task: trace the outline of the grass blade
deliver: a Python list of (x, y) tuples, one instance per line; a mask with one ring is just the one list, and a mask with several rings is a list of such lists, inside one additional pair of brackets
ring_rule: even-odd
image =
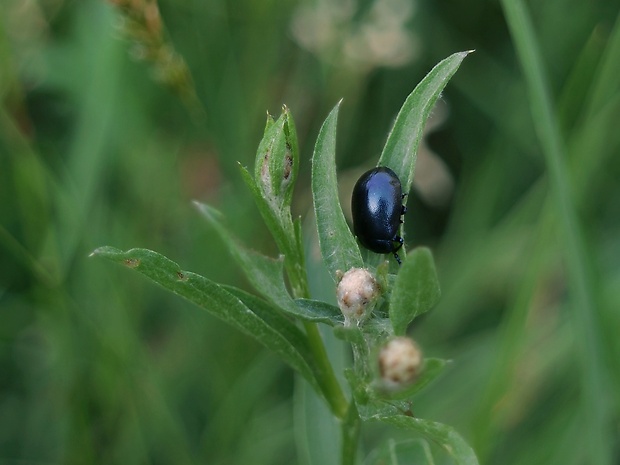
[(524, 74), (529, 95), (530, 107), (542, 148), (550, 180), (551, 191), (558, 212), (561, 237), (564, 246), (572, 308), (574, 313), (575, 331), (581, 367), (581, 372), (584, 443), (587, 448), (587, 462), (604, 465), (611, 463), (610, 434), (604, 402), (606, 391), (603, 379), (602, 353), (600, 339), (602, 335), (593, 296), (592, 285), (587, 271), (588, 260), (579, 223), (570, 190), (565, 147), (556, 121), (540, 53), (529, 14), (521, 0), (502, 0), (502, 6)]

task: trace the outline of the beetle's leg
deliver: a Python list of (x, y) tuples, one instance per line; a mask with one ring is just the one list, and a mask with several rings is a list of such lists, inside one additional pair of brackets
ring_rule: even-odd
[(403, 238), (399, 236), (395, 236), (393, 240), (394, 242), (398, 242), (399, 243), (397, 247), (392, 250), (392, 252), (398, 264), (401, 266), (402, 262), (397, 252), (403, 247), (404, 243), (404, 239)]
[(403, 221), (402, 217), (407, 211), (407, 207), (404, 205), (402, 205), (401, 208), (400, 218), (399, 221), (401, 224), (404, 223), (404, 219)]

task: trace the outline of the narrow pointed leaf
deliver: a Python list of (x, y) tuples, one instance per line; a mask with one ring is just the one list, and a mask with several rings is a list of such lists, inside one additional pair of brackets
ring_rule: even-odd
[(255, 165), (255, 182), (270, 206), (277, 216), (290, 215), (289, 209), (298, 170), (299, 157), (296, 131), (292, 116), (288, 108), (284, 107), (281, 115), (276, 122), (269, 116), (263, 137), (258, 147)]
[(286, 255), (290, 255), (294, 252), (290, 238), (284, 229), (280, 220), (273, 211), (260, 190), (249, 171), (244, 167), (240, 165), (240, 169), (242, 178), (251, 191), (257, 205), (258, 209), (281, 252)]
[[(305, 368), (311, 376), (311, 383), (319, 395), (322, 395), (314, 375), (316, 368), (312, 351), (309, 345), (308, 339), (303, 331), (270, 303), (256, 296), (234, 287), (230, 286), (221, 286), (226, 290), (243, 302), (249, 308), (271, 327), (276, 330), (285, 337), (287, 341), (291, 343), (303, 358), (305, 362)], [(307, 380), (309, 376), (304, 375)]]
[(286, 331), (276, 329), (286, 320), (281, 318), (275, 328), (258, 315), (241, 300), (221, 286), (197, 274), (181, 270), (178, 264), (155, 252), (145, 249), (132, 249), (125, 252), (112, 247), (102, 247), (95, 250), (91, 255), (103, 257), (137, 271), (163, 287), (193, 303), (255, 339), (279, 355), (290, 365), (299, 372), (318, 390), (318, 384), (309, 363), (296, 346), (296, 341), (287, 339), (294, 330), (291, 322)]
[[(405, 463), (415, 463), (419, 465), (434, 465), (435, 463), (431, 449), (428, 441), (422, 439), (397, 441), (389, 439), (371, 452), (365, 462), (366, 463), (388, 465), (401, 465)], [(414, 462), (410, 461), (405, 461), (411, 456), (419, 461)]]
[(406, 415), (377, 415), (371, 418), (371, 419), (396, 426), (419, 434), (439, 445), (453, 458), (456, 464), (461, 465), (478, 465), (478, 460), (473, 450), (457, 432), (455, 429), (447, 425)]
[(213, 227), (228, 248), (231, 254), (255, 289), (268, 300), (277, 305), (282, 309), (292, 308), (296, 309), (297, 307), (287, 291), (283, 274), (283, 256), (276, 260), (245, 248), (238, 241), (232, 231), (224, 226), (221, 213), (214, 208), (199, 202), (193, 202), (203, 216)]
[(332, 305), (321, 301), (306, 299), (296, 299), (295, 302), (297, 305), (298, 311), (297, 316), (302, 319), (308, 321), (325, 323), (331, 326), (340, 325), (344, 324), (344, 319), (338, 307)]
[(361, 255), (355, 239), (348, 226), (339, 201), (335, 159), (336, 149), (336, 131), (338, 112), (340, 104), (339, 102), (329, 115), (322, 126), (318, 136), (312, 161), (312, 187), (314, 207), (318, 230), (321, 253), (328, 270), (335, 282), (338, 270), (345, 271), (353, 267), (362, 267), (363, 263)]
[(386, 166), (392, 169), (400, 178), (403, 188), (403, 192), (409, 192), (413, 179), (418, 148), (422, 137), (425, 124), (434, 105), (447, 83), (455, 73), (463, 60), (471, 52), (467, 51), (453, 54), (436, 65), (416, 87), (406, 100), (398, 114), (393, 127), (389, 135), (377, 166)]
[(307, 290), (302, 286), (306, 283), (303, 250), (302, 248), (298, 247), (300, 231), (297, 231), (290, 214), (290, 210), (286, 209), (280, 216), (277, 216), (275, 210), (271, 209), (270, 205), (264, 197), (249, 171), (244, 167), (240, 165), (241, 177), (249, 188), (254, 198), (258, 208), (281, 253), (284, 254), (284, 264), (290, 280), (293, 293), (294, 296), (304, 296), (308, 294)]
[(255, 201), (259, 211), (281, 252), (285, 254), (289, 253), (290, 245), (288, 239), (277, 217), (270, 207), (251, 174), (245, 167), (239, 165), (242, 178), (248, 187)]
[(333, 331), (335, 336), (339, 339), (343, 340), (352, 344), (356, 344), (361, 345), (365, 344), (364, 334), (362, 332), (359, 327), (355, 326), (348, 327), (340, 326), (336, 326)]
[(420, 247), (409, 253), (397, 276), (391, 298), (389, 313), (395, 335), (404, 335), (410, 322), (419, 315), (428, 311), (436, 304), (440, 296), (439, 282), (436, 273), (432, 254), (428, 248)]

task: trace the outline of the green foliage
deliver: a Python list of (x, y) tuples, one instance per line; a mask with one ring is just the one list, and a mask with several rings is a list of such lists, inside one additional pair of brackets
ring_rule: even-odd
[(446, 425), (405, 415), (393, 415), (387, 416), (377, 415), (372, 419), (390, 424), (420, 434), (432, 441), (437, 443), (451, 455), (456, 463), (460, 465), (477, 465), (478, 461), (473, 451), (454, 429)]
[(290, 311), (295, 313), (297, 307), (288, 293), (284, 282), (283, 267), (284, 256), (281, 256), (277, 259), (272, 259), (257, 252), (245, 249), (236, 239), (234, 233), (224, 226), (221, 221), (221, 213), (207, 205), (196, 202), (195, 204), (201, 213), (213, 227), (227, 247), (241, 269), (257, 291), (283, 311)]
[(426, 248), (417, 248), (408, 254), (407, 258), (397, 276), (390, 303), (389, 315), (396, 335), (405, 335), (408, 324), (418, 316), (428, 311), (438, 302), (440, 295), (439, 283), (436, 274), (434, 262), (430, 250)]
[[(95, 250), (93, 254), (126, 266), (139, 272), (163, 287), (195, 304), (262, 343), (281, 357), (301, 374), (314, 386), (319, 387), (313, 372), (308, 342), (304, 334), (288, 320), (280, 315), (276, 308), (238, 290), (230, 291), (197, 274), (181, 270), (176, 263), (161, 255), (147, 249), (133, 249), (126, 252), (110, 247), (102, 247)], [(245, 303), (252, 304), (249, 308)]]
[(403, 188), (403, 192), (409, 192), (414, 178), (416, 159), (424, 128), (427, 120), (438, 98), (448, 82), (456, 72), (464, 59), (471, 52), (460, 52), (454, 54), (437, 64), (416, 87), (406, 100), (398, 114), (379, 159), (378, 166), (387, 166), (395, 172), (401, 181)]
[[(325, 398), (335, 416), (342, 421), (342, 464), (355, 464), (361, 420), (376, 419), (419, 432), (437, 441), (463, 464), (477, 463), (474, 454), (452, 428), (432, 422), (401, 420), (402, 412), (394, 412), (388, 400), (409, 399), (439, 375), (445, 365), (443, 360), (428, 359), (421, 369), (422, 377), (417, 385), (397, 389), (396, 393), (384, 393), (374, 388), (378, 374), (374, 368), (378, 349), (390, 336), (404, 334), (409, 323), (417, 316), (429, 310), (439, 298), (439, 287), (431, 252), (424, 247), (414, 250), (395, 280), (393, 293), (384, 277), (379, 290), (387, 297), (391, 295), (389, 320), (379, 317), (352, 328), (344, 325), (335, 308), (328, 303), (302, 298), (294, 301), (287, 289), (283, 272), (286, 261), (293, 296), (302, 297), (308, 289), (299, 237), (292, 223), (290, 206), (299, 158), (295, 130), (287, 108), (276, 122), (270, 116), (257, 154), (254, 178), (243, 168), (243, 176), (282, 254), (277, 261), (246, 249), (224, 224), (221, 213), (207, 205), (195, 202), (199, 211), (214, 229), (250, 282), (266, 301), (231, 286), (222, 287), (199, 275), (181, 270), (177, 264), (157, 253), (143, 249), (133, 249), (126, 252), (110, 247), (99, 248), (92, 253), (125, 265), (140, 272), (165, 288), (199, 306), (252, 337), (280, 356), (306, 379), (319, 395)], [(341, 271), (363, 266), (362, 258), (354, 237), (348, 227), (338, 200), (335, 162), (338, 104), (330, 114), (319, 133), (312, 163), (312, 187), (321, 253), (333, 278), (337, 280)], [(418, 142), (426, 119), (412, 119), (410, 113), (427, 106), (426, 113), (458, 66), (453, 65), (449, 74), (434, 71), (410, 95), (387, 142), (394, 145), (394, 134)], [(314, 323), (333, 325), (336, 336), (351, 343), (355, 354), (354, 367), (348, 376), (354, 398), (347, 402), (324, 353), (323, 342), (318, 338)], [(403, 150), (388, 159), (393, 164), (413, 173), (415, 158), (410, 150)], [(287, 318), (297, 318), (304, 321), (304, 333)], [(385, 274), (387, 269), (382, 264), (378, 274)]]
[(255, 179), (260, 192), (270, 205), (275, 214), (281, 216), (280, 223), (284, 224), (286, 220), (286, 209), (290, 207), (293, 193), (293, 189), (299, 168), (299, 155), (296, 131), (292, 117), (288, 109), (284, 107), (282, 114), (276, 121), (268, 114), (265, 132), (259, 145), (255, 162)]
[(296, 299), (296, 303), (298, 307), (298, 311), (296, 316), (304, 320), (324, 323), (333, 326), (335, 326), (343, 323), (343, 317), (338, 308), (326, 302), (308, 299)]
[(340, 103), (338, 103), (328, 116), (321, 128), (317, 140), (312, 161), (312, 186), (314, 210), (317, 223), (321, 253), (332, 278), (336, 280), (338, 271), (344, 272), (352, 267), (362, 267), (362, 258), (353, 236), (347, 224), (339, 202), (336, 172), (336, 124)]
[[(444, 8), (387, 8), (384, 0), (346, 3), (253, 1), (173, 2), (138, 0), (29, 2), (6, 0), (0, 15), (0, 304), (0, 462), (136, 464), (140, 463), (289, 465), (456, 463), (471, 459), (472, 451), (454, 432), (467, 439), (481, 463), (570, 465), (614, 463), (620, 400), (619, 340), (620, 238), (619, 218), (620, 18), (613, 2), (469, 2)], [(406, 187), (408, 210), (400, 233), (407, 241), (400, 268), (392, 259), (359, 248), (347, 225), (350, 190), (361, 173), (379, 162), (395, 169)], [(366, 267), (375, 274), (382, 290), (370, 319), (347, 328), (334, 297), (342, 262)], [(381, 382), (376, 347), (406, 331), (426, 354), (415, 382), (397, 390)], [(177, 291), (192, 294), (207, 311), (161, 287), (145, 282), (139, 268), (126, 270), (87, 256), (98, 244), (155, 249), (183, 266), (152, 256), (151, 275)], [(413, 298), (415, 288), (434, 289), (428, 267), (441, 278), (441, 300)], [(477, 48), (472, 55), (452, 53), (466, 46)], [(178, 270), (198, 287), (178, 281)], [(418, 251), (431, 248), (432, 263)]]
[(291, 278), (293, 293), (296, 297), (307, 297), (304, 256), (299, 235), (299, 220), (293, 222), (290, 210), (290, 205), (293, 189), (297, 174), (299, 161), (297, 138), (293, 120), (288, 109), (284, 107), (281, 117), (275, 123), (269, 115), (264, 135), (257, 152), (255, 174), (254, 179), (245, 168), (241, 167), (242, 177), (252, 194), (259, 210), (264, 220), (285, 258), (285, 265)]
[[(502, 4), (513, 38), (519, 59), (524, 71), (527, 89), (531, 101), (530, 105), (533, 117), (537, 120), (537, 132), (545, 159), (554, 202), (557, 208), (569, 283), (574, 301), (572, 307), (574, 318), (581, 330), (578, 340), (578, 355), (584, 375), (582, 379), (582, 389), (586, 398), (591, 399), (606, 396), (606, 389), (603, 372), (603, 350), (597, 334), (601, 334), (600, 323), (597, 318), (594, 286), (587, 274), (590, 258), (587, 253), (569, 185), (569, 174), (566, 159), (566, 149), (560, 133), (560, 127), (552, 107), (551, 96), (546, 84), (542, 63), (529, 13), (521, 0), (509, 1), (503, 0)], [(611, 452), (607, 447), (610, 435), (605, 418), (606, 414), (604, 406), (598, 402), (593, 405), (583, 405), (583, 413), (587, 429), (588, 458), (594, 463), (606, 464), (612, 461)]]

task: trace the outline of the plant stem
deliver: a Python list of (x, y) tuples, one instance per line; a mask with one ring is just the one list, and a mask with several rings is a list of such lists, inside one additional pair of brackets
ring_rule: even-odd
[(530, 106), (545, 158), (553, 196), (558, 210), (570, 288), (574, 300), (571, 306), (574, 313), (575, 333), (581, 363), (582, 401), (585, 422), (584, 426), (588, 439), (583, 441), (588, 447), (586, 462), (604, 465), (611, 462), (609, 428), (604, 402), (606, 391), (603, 377), (602, 354), (599, 337), (602, 332), (597, 317), (597, 310), (593, 297), (592, 286), (587, 271), (588, 261), (575, 208), (571, 197), (564, 145), (553, 110), (549, 91), (545, 80), (542, 62), (528, 11), (521, 0), (502, 0), (502, 6), (523, 70), (529, 94)]
[[(316, 323), (304, 322), (304, 327), (307, 335), (310, 348), (314, 356), (315, 368), (315, 372), (323, 394), (333, 414), (340, 420), (344, 419), (348, 409), (348, 402), (335, 375), (332, 365), (328, 357), (322, 337)], [(301, 253), (297, 254), (298, 259), (297, 264), (292, 264), (286, 267), (289, 279), (293, 293), (296, 298), (310, 298), (307, 276), (303, 262), (304, 255)]]
[(342, 424), (342, 448), (341, 465), (355, 465), (358, 446), (361, 422), (355, 402), (352, 401)]
[(333, 368), (328, 358), (322, 338), (316, 324), (307, 322), (304, 325), (308, 338), (311, 349), (315, 358), (316, 366), (316, 373), (325, 398), (329, 404), (331, 411), (339, 420), (343, 420), (347, 414), (348, 402), (335, 375)]

